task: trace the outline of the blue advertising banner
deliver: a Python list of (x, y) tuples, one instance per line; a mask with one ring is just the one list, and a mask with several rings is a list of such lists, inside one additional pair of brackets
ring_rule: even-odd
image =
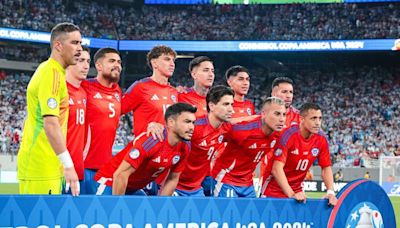
[(309, 41), (164, 41), (160, 40), (156, 41), (144, 41), (122, 40), (120, 41), (119, 46), (120, 50), (135, 51), (149, 51), (153, 46), (163, 44), (171, 47), (177, 51), (221, 52), (264, 52), (269, 51), (280, 52), (303, 51), (363, 51), (394, 50), (400, 50), (400, 40), (390, 39), (376, 39), (372, 40), (331, 40)]
[(355, 227), (359, 225), (372, 225), (370, 227), (395, 227), (394, 212), (391, 204), (387, 196), (378, 184), (365, 180), (361, 180), (352, 183), (344, 188), (339, 195), (339, 204), (333, 208), (327, 205), (327, 200), (308, 199), (306, 203), (299, 203), (292, 199), (271, 199), (263, 198), (253, 199), (235, 198), (165, 197), (105, 196), (81, 196), (77, 197), (67, 196), (30, 196), (8, 195), (0, 196), (0, 227), (52, 227), (57, 228), (72, 227), (81, 228), (94, 227), (98, 228), (103, 227), (117, 228), (126, 227), (141, 227), (150, 228), (154, 227), (201, 228), (227, 227), (246, 228), (266, 227), (281, 228), (343, 227)]
[[(6, 39), (11, 40), (24, 41), (42, 43), (50, 43), (50, 33), (44, 32), (25, 30), (6, 28), (1, 28), (0, 26), (0, 39)], [(82, 40), (82, 45), (84, 45), (88, 46), (92, 48), (97, 48), (108, 47), (117, 48), (118, 46), (118, 41), (116, 40), (101, 39), (88, 37), (83, 37)]]
[[(117, 40), (101, 39), (88, 37), (84, 37), (82, 41), (84, 45), (94, 48), (110, 47), (124, 51), (149, 51), (153, 46), (162, 44), (169, 46), (178, 51), (213, 52), (267, 52), (271, 51), (276, 52), (313, 51), (381, 51), (400, 50), (400, 39), (381, 39), (359, 40), (330, 40), (308, 41), (176, 41), (154, 40)], [(0, 39), (4, 39), (20, 41), (25, 41), (43, 43), (49, 43), (50, 39), (50, 33), (26, 30), (3, 28), (0, 27)]]
[(399, 195), (400, 197), (400, 182), (383, 182), (382, 184), (382, 188), (384, 189), (387, 194), (392, 195)]

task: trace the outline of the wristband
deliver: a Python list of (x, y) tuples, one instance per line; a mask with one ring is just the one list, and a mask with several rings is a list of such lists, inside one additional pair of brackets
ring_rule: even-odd
[(70, 168), (74, 167), (74, 165), (70, 155), (68, 151), (69, 150), (67, 150), (63, 152), (58, 155), (57, 156), (64, 167), (65, 168)]
[(334, 191), (329, 189), (328, 191), (327, 189), (327, 195), (331, 195), (335, 196), (336, 195)]

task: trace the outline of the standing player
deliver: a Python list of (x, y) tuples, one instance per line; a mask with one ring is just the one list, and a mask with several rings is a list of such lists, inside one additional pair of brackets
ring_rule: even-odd
[(195, 123), (195, 128), (191, 142), (192, 146), (184, 169), (181, 175), (176, 191), (177, 194), (183, 196), (203, 196), (208, 194), (203, 191), (202, 184), (203, 179), (210, 173), (210, 162), (217, 149), (224, 143), (224, 138), (226, 133), (230, 128), (230, 124), (226, 122), (229, 121), (233, 112), (233, 98), (234, 94), (232, 90), (224, 86), (216, 86), (210, 90), (206, 97), (208, 115), (198, 118)]
[[(124, 95), (122, 101), (122, 113), (124, 114), (133, 111), (133, 123), (134, 127), (133, 132), (135, 136), (147, 131), (147, 135), (152, 134), (153, 138), (163, 140), (163, 125), (165, 125), (164, 115), (167, 108), (177, 102), (178, 94), (177, 90), (169, 84), (168, 80), (172, 76), (175, 69), (175, 64), (176, 52), (168, 46), (160, 45), (152, 48), (147, 55), (147, 64), (153, 71), (152, 75), (136, 82), (132, 84)], [(150, 195), (156, 195), (158, 190), (157, 186), (152, 182), (147, 188), (146, 192)], [(162, 179), (158, 180), (158, 184), (162, 184)], [(132, 147), (131, 142), (126, 147)]]
[(231, 130), (227, 136), (228, 143), (225, 149), (215, 162), (214, 166), (211, 173), (216, 182), (214, 192), (214, 196), (225, 197), (256, 197), (253, 182), (253, 173), (257, 165), (267, 152), (273, 148), (277, 139), (275, 131), (282, 131), (285, 121), (286, 110), (282, 99), (271, 97), (266, 99), (262, 107), (261, 116), (253, 120), (233, 125)]
[(322, 112), (318, 105), (310, 103), (305, 103), (300, 110), (300, 125), (294, 125), (283, 132), (277, 144), (274, 154), (274, 161), (272, 169), (272, 173), (273, 177), (266, 188), (265, 194), (267, 197), (294, 198), (301, 202), (306, 202), (306, 196), (302, 188), (302, 184), (307, 173), (316, 158), (322, 169), (321, 175), (324, 182), (327, 187), (327, 197), (330, 205), (335, 205), (337, 202), (333, 188), (333, 179), (328, 142), (325, 135), (321, 132)]
[(87, 93), (87, 107), (86, 122), (87, 130), (86, 143), (84, 151), (84, 165), (85, 169), (84, 176), (84, 192), (88, 194), (94, 194), (96, 191), (96, 183), (93, 178), (98, 169), (99, 169), (112, 158), (112, 148), (118, 125), (121, 112), (121, 98), (122, 94), (118, 82), (120, 78), (120, 74), (122, 69), (120, 56), (118, 51), (112, 48), (102, 48), (97, 51), (94, 56), (94, 60), (97, 73), (97, 77), (83, 82), (82, 85)]
[(163, 128), (156, 124), (151, 125), (152, 122), (164, 125), (165, 124), (164, 115), (167, 108), (171, 105), (177, 102), (178, 93), (175, 88), (170, 85), (168, 81), (175, 69), (175, 64), (176, 52), (169, 47), (161, 45), (153, 47), (151, 51), (147, 55), (147, 62), (149, 66), (153, 71), (152, 76), (147, 77), (132, 84), (123, 97), (122, 102), (122, 113), (124, 114), (133, 111), (134, 128), (133, 132), (136, 137), (141, 133), (147, 131), (147, 129), (152, 130), (154, 137), (162, 138), (162, 134)]
[[(67, 148), (71, 155), (75, 170), (80, 181), (83, 181), (84, 173), (83, 154), (85, 133), (86, 105), (87, 95), (85, 91), (81, 86), (81, 82), (86, 79), (90, 68), (90, 56), (88, 47), (83, 47), (83, 50), (80, 55), (76, 65), (69, 66), (66, 70), (66, 76), (69, 99), (69, 115), (68, 119), (67, 142)], [(80, 193), (85, 194), (85, 191)]]
[(277, 97), (281, 99), (285, 102), (286, 110), (287, 108), (285, 129), (290, 127), (295, 124), (299, 124), (300, 115), (298, 110), (292, 106), (293, 98), (293, 82), (290, 78), (284, 77), (278, 77), (273, 80), (272, 85), (272, 89), (271, 96), (273, 96)]
[[(292, 125), (299, 124), (300, 115), (298, 110), (292, 106), (293, 98), (293, 82), (290, 78), (284, 77), (276, 77), (272, 83), (272, 87), (271, 96), (277, 97), (281, 99), (285, 102), (286, 112), (286, 120), (284, 130), (292, 126)], [(266, 157), (262, 161), (260, 168), (260, 179), (259, 177), (261, 187), (260, 194), (262, 194), (265, 190), (271, 177), (271, 172), (272, 164), (268, 164), (271, 157)], [(272, 153), (267, 155), (272, 156)]]
[(207, 111), (206, 96), (210, 88), (213, 84), (215, 76), (213, 63), (210, 58), (204, 56), (200, 56), (195, 58), (190, 62), (189, 67), (189, 71), (194, 81), (193, 87), (188, 89), (184, 93), (179, 93), (178, 97), (178, 101), (187, 103), (196, 106), (197, 110), (196, 117), (200, 117), (206, 115)]
[(61, 23), (52, 28), (50, 41), (51, 51), (50, 58), (39, 66), (29, 82), (27, 90), (27, 114), (21, 146), (18, 155), (18, 168), (19, 190), (20, 194), (61, 194), (62, 182), (63, 176), (65, 176), (66, 186), (67, 193), (71, 185), (72, 195), (79, 195), (79, 184), (72, 160), (66, 146), (66, 141), (68, 110), (68, 94), (65, 77), (65, 69), (69, 66), (77, 63), (82, 50), (81, 41), (81, 35), (78, 27), (69, 23)]
[(238, 65), (230, 67), (226, 72), (225, 75), (228, 84), (233, 90), (235, 94), (234, 101), (234, 111), (233, 118), (241, 117), (246, 116), (250, 116), (255, 114), (255, 109), (253, 103), (245, 98), (249, 90), (250, 86), (250, 78), (248, 70), (245, 67)]
[(112, 194), (117, 195), (128, 194), (143, 195), (142, 188), (155, 179), (161, 174), (170, 171), (163, 189), (160, 195), (172, 195), (178, 182), (180, 174), (184, 167), (185, 161), (190, 149), (190, 142), (186, 142), (192, 138), (194, 126), (196, 108), (191, 105), (184, 103), (177, 103), (167, 108), (165, 115), (166, 127), (164, 131), (165, 139), (163, 142), (148, 136), (144, 133), (137, 136), (130, 149), (127, 147), (118, 154), (106, 165), (98, 172), (95, 178), (98, 182), (99, 186), (97, 194), (110, 194), (112, 185)]

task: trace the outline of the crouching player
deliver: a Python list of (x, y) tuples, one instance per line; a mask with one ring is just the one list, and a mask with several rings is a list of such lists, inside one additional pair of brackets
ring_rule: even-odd
[(145, 195), (142, 188), (154, 180), (163, 173), (170, 171), (160, 195), (172, 195), (178, 182), (180, 174), (184, 167), (185, 161), (190, 149), (190, 140), (193, 134), (196, 108), (188, 104), (182, 103), (177, 103), (167, 108), (165, 115), (166, 127), (164, 131), (164, 139), (162, 142), (154, 138), (143, 133), (138, 136), (132, 144), (120, 152), (96, 174), (95, 179), (98, 184), (97, 195), (121, 195), (125, 194), (138, 195)]

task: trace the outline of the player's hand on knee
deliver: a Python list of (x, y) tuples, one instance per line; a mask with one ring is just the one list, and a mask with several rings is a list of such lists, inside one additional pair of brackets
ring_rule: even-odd
[(71, 188), (71, 192), (73, 196), (78, 196), (80, 193), (80, 186), (78, 177), (74, 168), (73, 167), (71, 168), (65, 168), (64, 171), (65, 178), (66, 184), (66, 189), (65, 187), (66, 192), (69, 192), (70, 187)]
[(304, 192), (299, 192), (295, 193), (292, 197), (292, 198), (296, 199), (296, 201), (306, 203), (306, 198), (307, 198)]
[(153, 138), (154, 139), (158, 139), (162, 142), (164, 138), (163, 132), (164, 130), (164, 126), (162, 124), (155, 122), (151, 122), (150, 124), (149, 122), (147, 129), (147, 134), (145, 135), (149, 136), (151, 134)]

